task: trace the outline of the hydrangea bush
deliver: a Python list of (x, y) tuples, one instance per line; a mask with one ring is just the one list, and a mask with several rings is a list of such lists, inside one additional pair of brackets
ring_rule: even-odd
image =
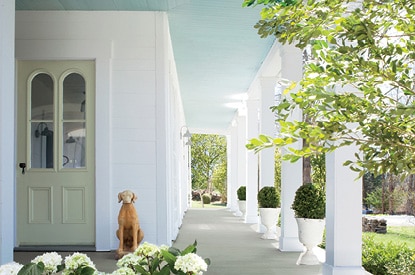
[[(117, 265), (118, 269), (107, 275), (133, 275), (137, 274), (150, 275), (168, 275), (172, 274), (183, 275), (201, 275), (207, 268), (210, 263), (210, 259), (203, 259), (196, 254), (197, 241), (191, 244), (182, 251), (174, 247), (162, 246), (158, 246), (146, 242), (139, 246), (133, 253), (129, 254), (118, 260)], [(107, 273), (99, 272), (89, 257), (85, 254), (76, 252), (66, 257), (62, 264), (62, 258), (57, 252), (49, 252), (42, 255), (38, 256), (29, 263), (24, 266), (14, 262), (0, 266), (0, 275), (50, 275), (54, 274), (71, 275), (104, 275)]]

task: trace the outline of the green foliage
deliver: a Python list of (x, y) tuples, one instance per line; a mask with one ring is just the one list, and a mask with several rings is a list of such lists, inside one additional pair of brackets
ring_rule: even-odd
[[(273, 107), (281, 133), (276, 138), (263, 136), (250, 140), (247, 148), (257, 151), (274, 146), (288, 146), (289, 153), (284, 155), (284, 159), (294, 162), (303, 157), (330, 152), (341, 146), (356, 145), (361, 153), (344, 163), (362, 176), (368, 171), (376, 175), (389, 173), (404, 177), (415, 172), (415, 89), (414, 85), (415, 43), (415, 3), (407, 0), (381, 1), (377, 0), (353, 1), (347, 0), (295, 1), (245, 0), (243, 6), (265, 5), (261, 12), (261, 18), (255, 26), (260, 37), (275, 36), (282, 44), (293, 44), (304, 52), (305, 60), (303, 77), (300, 82), (289, 85), (284, 92), (285, 96), (279, 105)], [(306, 121), (286, 121), (293, 109), (302, 109)], [(307, 146), (301, 149), (296, 149), (290, 145), (302, 138)]]
[(281, 153), (279, 148), (276, 148), (275, 153), (274, 179), (274, 185), (278, 193), (280, 194), (281, 190)]
[(237, 194), (238, 200), (245, 201), (246, 199), (246, 186), (240, 186), (237, 190)]
[(321, 186), (309, 183), (300, 186), (297, 190), (295, 194), (294, 200), (291, 208), (295, 211), (295, 216), (299, 218), (320, 219), (325, 219), (325, 192)]
[(223, 203), (227, 201), (226, 194), (227, 196), (227, 163), (228, 162), (224, 161), (220, 163), (214, 171), (212, 181), (214, 189), (218, 191), (221, 195), (221, 199)]
[[(193, 134), (191, 138), (192, 145), (191, 148), (191, 155), (192, 159), (191, 162), (192, 184), (192, 189), (203, 190), (208, 189), (209, 194), (212, 190), (212, 179), (215, 171), (225, 163), (226, 163), (226, 140), (225, 136), (201, 134)], [(219, 180), (223, 183), (225, 181), (223, 178)]]
[(211, 196), (207, 194), (203, 194), (202, 197), (203, 204), (210, 204), (211, 202)]
[(383, 208), (387, 206), (386, 205), (382, 205), (383, 203), (383, 198), (382, 200), (383, 194), (382, 189), (380, 186), (373, 191), (367, 195), (367, 196), (364, 200), (365, 204), (369, 207), (372, 207), (378, 210), (385, 209)]
[(280, 206), (280, 196), (277, 192), (275, 187), (273, 186), (265, 186), (260, 189), (260, 190), (257, 195), (258, 202), (260, 208), (276, 208)]
[(43, 263), (41, 262), (37, 263), (29, 263), (25, 265), (19, 270), (18, 275), (24, 275), (28, 274), (33, 275), (42, 275), (45, 267)]
[(410, 249), (404, 244), (395, 244), (391, 242), (387, 243), (379, 242), (375, 242), (373, 238), (363, 237), (362, 256), (362, 265), (366, 270), (374, 275), (400, 275), (415, 274), (415, 262), (414, 258), (415, 254), (415, 250)]
[(310, 161), (312, 169), (311, 174), (312, 183), (317, 184), (324, 186), (326, 181), (326, 171), (325, 166), (326, 168), (325, 161), (325, 154), (318, 154), (320, 155), (315, 155), (310, 157)]

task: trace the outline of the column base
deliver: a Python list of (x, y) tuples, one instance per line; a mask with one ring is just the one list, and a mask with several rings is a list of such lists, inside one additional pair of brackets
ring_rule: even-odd
[(304, 247), (299, 241), (298, 237), (285, 237), (281, 236), (279, 239), (279, 250), (283, 252), (300, 252), (304, 251)]
[(258, 223), (258, 216), (256, 215), (250, 216), (246, 215), (245, 217), (245, 221), (243, 222), (251, 224), (256, 223)]
[(359, 266), (342, 266), (340, 267), (332, 266), (326, 263), (324, 263), (322, 267), (322, 274), (325, 275), (368, 275), (371, 273), (366, 272), (363, 267)]

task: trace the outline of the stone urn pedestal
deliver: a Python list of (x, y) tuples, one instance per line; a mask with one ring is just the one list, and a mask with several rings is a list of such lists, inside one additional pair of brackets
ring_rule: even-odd
[(296, 218), (298, 226), (299, 241), (305, 246), (306, 250), (302, 253), (297, 261), (297, 264), (302, 265), (316, 265), (320, 264), (319, 260), (313, 251), (314, 248), (322, 242), (325, 225), (325, 219), (314, 219)]
[(261, 223), (262, 224), (266, 227), (266, 232), (260, 237), (263, 239), (276, 239), (277, 237), (276, 232), (276, 228), (281, 209), (282, 208), (259, 208)]
[(246, 201), (242, 200), (238, 200), (238, 205), (240, 213), (236, 216), (239, 216), (243, 218), (245, 217), (246, 209)]

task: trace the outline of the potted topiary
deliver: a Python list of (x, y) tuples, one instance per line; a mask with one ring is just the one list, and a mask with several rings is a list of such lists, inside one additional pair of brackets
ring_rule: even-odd
[(260, 189), (257, 196), (261, 221), (262, 224), (266, 227), (267, 231), (262, 235), (261, 239), (276, 239), (277, 236), (275, 232), (275, 228), (278, 222), (279, 215), (281, 210), (280, 205), (280, 197), (276, 190), (275, 186), (265, 186)]
[(237, 194), (239, 210), (243, 213), (242, 214), (241, 216), (243, 217), (245, 216), (246, 208), (246, 186), (240, 186), (237, 190)]
[(300, 255), (297, 264), (313, 265), (320, 264), (316, 256), (313, 252), (313, 249), (322, 242), (325, 225), (325, 191), (321, 186), (309, 183), (301, 186), (296, 191), (293, 203), (291, 208), (294, 210), (298, 226), (299, 238), (300, 242), (306, 247), (306, 251)]

